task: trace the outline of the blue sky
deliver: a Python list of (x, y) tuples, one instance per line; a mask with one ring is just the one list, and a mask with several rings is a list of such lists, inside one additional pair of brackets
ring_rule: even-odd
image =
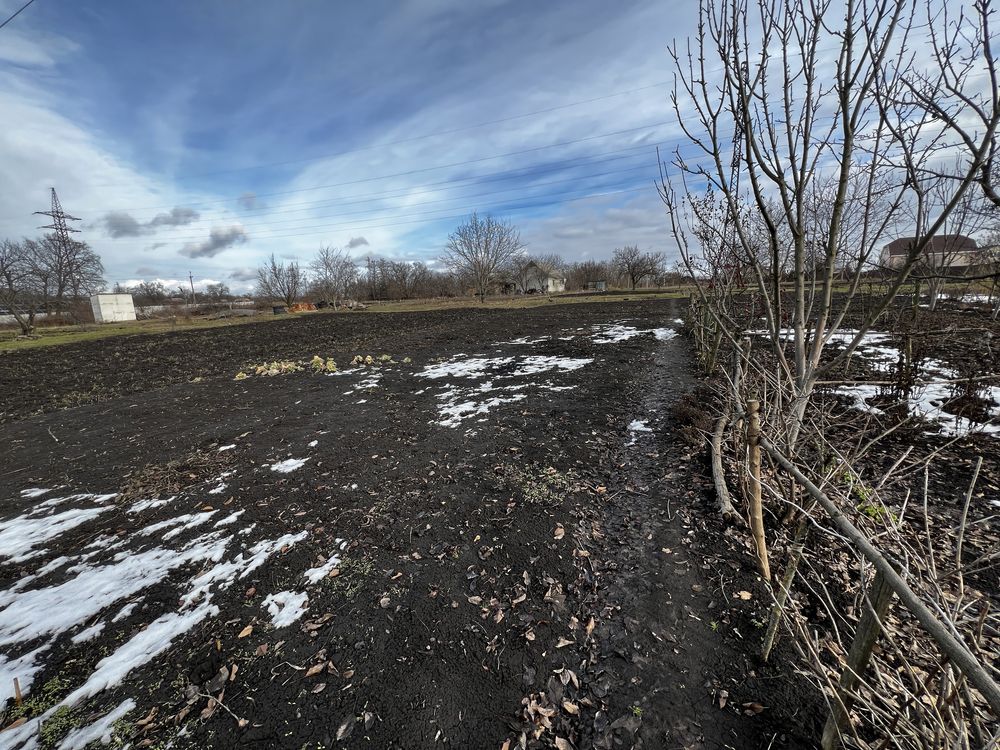
[[(434, 262), (450, 230), (473, 209), (510, 216), (533, 252), (558, 252), (570, 260), (609, 256), (614, 247), (629, 243), (669, 252), (674, 245), (654, 187), (656, 144), (672, 147), (678, 138), (668, 99), (671, 68), (666, 48), (672, 37), (689, 33), (695, 10), (661, 2), (467, 2), (444, 0), (393, 3), (267, 2), (79, 2), (38, 0), (0, 32), (0, 111), (6, 112), (0, 139), (0, 236), (33, 235), (54, 184), (67, 211), (81, 217), (82, 237), (101, 253), (110, 282), (144, 279), (222, 281), (242, 289), (259, 261), (269, 253), (306, 262), (321, 243), (351, 248), (352, 254)], [(0, 0), (0, 16), (5, 17), (23, 1)]]

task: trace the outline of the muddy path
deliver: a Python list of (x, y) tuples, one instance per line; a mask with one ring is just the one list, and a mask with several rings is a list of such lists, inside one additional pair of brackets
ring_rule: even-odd
[[(27, 699), (19, 709), (7, 701), (0, 747), (54, 747), (104, 733), (119, 747), (483, 747), (801, 747), (800, 729), (769, 708), (781, 679), (758, 680), (734, 623), (760, 607), (748, 556), (720, 547), (702, 520), (708, 507), (703, 480), (671, 417), (672, 404), (693, 386), (687, 342), (676, 334), (679, 307), (666, 301), (493, 313), (485, 311), (353, 317), (329, 316), (149, 340), (121, 340), (0, 360), (4, 382), (31, 383), (23, 408), (7, 398), (0, 496), (0, 696), (7, 700), (16, 675)], [(304, 363), (303, 371), (233, 380), (252, 363), (288, 358)], [(59, 409), (61, 392), (93, 384), (104, 395), (94, 402)], [(310, 370), (313, 355), (337, 359), (337, 374)], [(349, 365), (358, 354), (372, 356), (373, 364)]]

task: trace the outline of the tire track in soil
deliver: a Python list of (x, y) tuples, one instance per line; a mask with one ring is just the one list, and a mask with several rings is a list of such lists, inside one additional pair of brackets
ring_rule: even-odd
[(692, 507), (697, 473), (671, 412), (678, 399), (693, 388), (692, 363), (681, 339), (658, 346), (651, 366), (640, 380), (641, 399), (635, 418), (648, 420), (654, 431), (634, 433), (614, 454), (618, 472), (608, 483), (623, 488), (588, 518), (597, 541), (585, 564), (592, 569), (591, 592), (584, 603), (598, 621), (589, 655), (592, 664), (585, 677), (586, 689), (603, 708), (589, 725), (580, 727), (579, 747), (692, 748), (757, 748), (785, 746), (773, 742), (785, 730), (775, 721), (719, 705), (720, 690), (746, 698), (741, 676), (752, 670), (745, 647), (713, 627), (722, 605), (718, 582), (695, 548), (706, 541), (691, 513), (713, 512), (709, 507)]

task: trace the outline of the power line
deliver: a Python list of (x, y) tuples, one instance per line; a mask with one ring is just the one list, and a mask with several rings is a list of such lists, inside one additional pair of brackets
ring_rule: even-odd
[(3, 28), (15, 18), (23, 11), (35, 1), (33, 0), (28, 0), (27, 2), (0, 24), (0, 29)]

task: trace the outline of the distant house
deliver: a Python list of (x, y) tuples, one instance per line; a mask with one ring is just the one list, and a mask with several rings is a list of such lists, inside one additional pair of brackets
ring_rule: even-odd
[(564, 292), (566, 288), (566, 277), (560, 270), (546, 270), (533, 261), (527, 264), (522, 272), (520, 281), (523, 293), (547, 293)]
[[(952, 234), (932, 237), (923, 251), (921, 261), (929, 267), (939, 269), (964, 270), (981, 263), (980, 250), (975, 240), (964, 235)], [(881, 265), (894, 270), (903, 266), (915, 240), (911, 238), (899, 238), (887, 244), (883, 249), (881, 255)]]

